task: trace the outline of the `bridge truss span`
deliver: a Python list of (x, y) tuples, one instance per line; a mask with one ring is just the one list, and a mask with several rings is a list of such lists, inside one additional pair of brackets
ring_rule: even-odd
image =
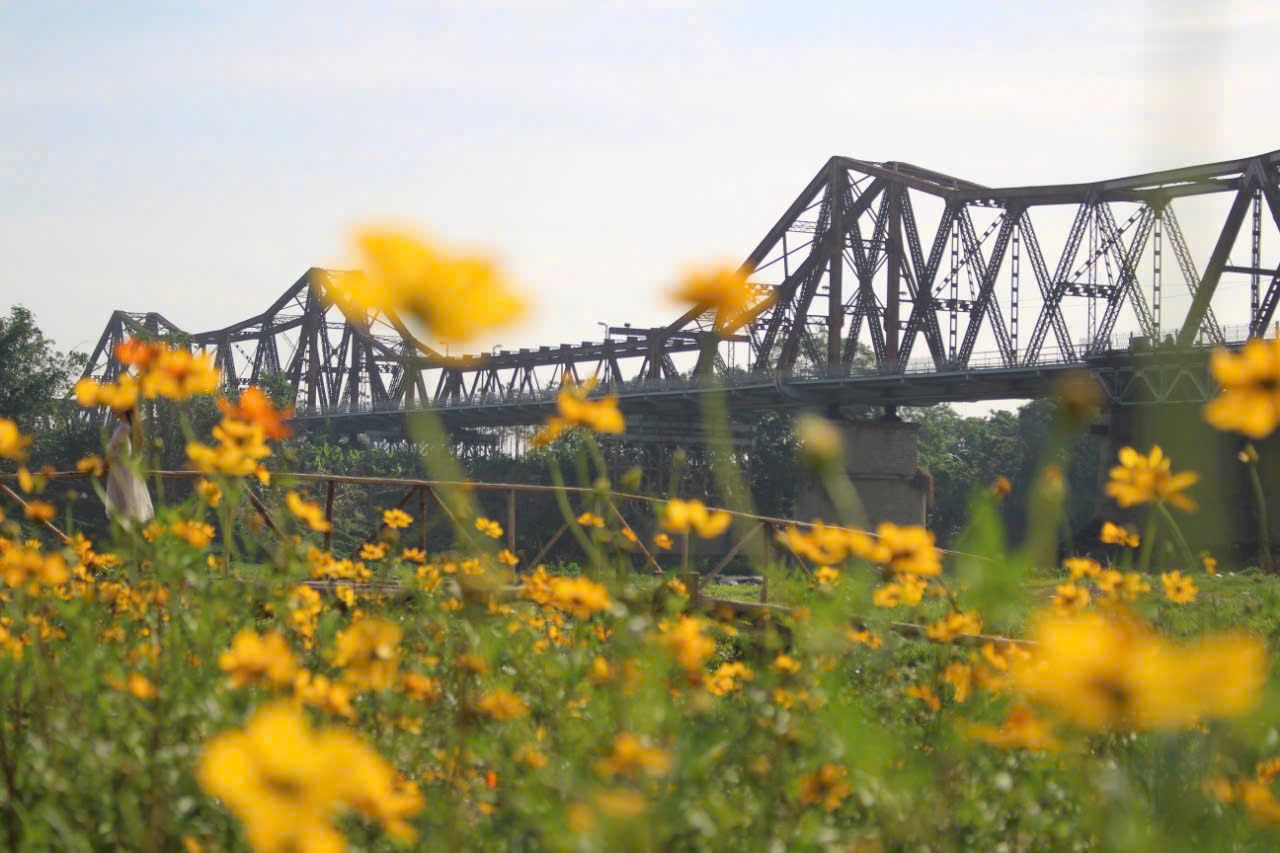
[(347, 272), (310, 268), (261, 314), (215, 331), (188, 333), (158, 314), (114, 311), (90, 358), (86, 376), (114, 378), (113, 345), (131, 335), (169, 338), (213, 353), (230, 389), (271, 380), (288, 384), (302, 421), (380, 415), (434, 407), (479, 425), (531, 423), (541, 418), (561, 381), (592, 379), (621, 393), (626, 406), (688, 405), (690, 393), (722, 385), (757, 405), (792, 404), (819, 387), (829, 400), (904, 403), (1033, 395), (1059, 368), (1105, 364), (1114, 376), (1117, 351), (1190, 350), (1266, 335), (1280, 301), (1280, 150), (1253, 157), (1090, 183), (994, 188), (904, 163), (832, 157), (813, 177), (742, 263), (760, 294), (754, 306), (729, 330), (716, 330), (708, 306), (698, 306), (660, 327), (611, 326), (605, 340), (451, 357), (427, 345), (395, 314), (348, 315), (333, 305), (328, 288)]

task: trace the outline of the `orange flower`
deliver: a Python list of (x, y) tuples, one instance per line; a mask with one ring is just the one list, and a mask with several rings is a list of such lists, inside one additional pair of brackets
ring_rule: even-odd
[(268, 439), (278, 440), (291, 436), (292, 430), (283, 422), (293, 416), (294, 410), (291, 406), (277, 409), (262, 390), (251, 385), (241, 393), (238, 402), (234, 405), (224, 398), (218, 399), (218, 406), (225, 417), (256, 424), (262, 427)]

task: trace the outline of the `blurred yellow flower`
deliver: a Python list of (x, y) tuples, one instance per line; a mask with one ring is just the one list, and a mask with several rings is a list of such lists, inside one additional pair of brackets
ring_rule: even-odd
[(1191, 727), (1207, 716), (1235, 717), (1249, 712), (1258, 704), (1267, 673), (1265, 648), (1258, 639), (1242, 634), (1218, 635), (1184, 646), (1171, 644), (1128, 615), (1087, 611), (1073, 614), (1041, 614), (1033, 624), (1032, 637), (1036, 643), (1031, 658), (1013, 663), (1014, 684), (1030, 699), (1043, 704), (1074, 725), (1091, 730), (1177, 729)]
[(230, 676), (232, 685), (237, 688), (260, 684), (272, 687), (285, 687), (291, 685), (298, 670), (298, 664), (284, 636), (274, 631), (261, 635), (249, 629), (242, 629), (234, 638), (229, 649), (221, 654), (218, 661), (219, 668)]
[(207, 523), (194, 520), (178, 520), (171, 524), (170, 529), (176, 536), (196, 548), (205, 548), (212, 540), (215, 532), (213, 526)]
[(386, 543), (378, 543), (366, 542), (361, 545), (359, 555), (362, 560), (375, 561), (383, 559), (386, 555), (388, 548)]
[(223, 495), (220, 486), (215, 482), (205, 479), (201, 479), (196, 484), (196, 490), (201, 499), (211, 507), (216, 507), (220, 504)]
[(1124, 547), (1137, 548), (1140, 544), (1140, 538), (1138, 534), (1124, 527), (1109, 521), (1104, 521), (1100, 531), (1100, 541), (1105, 544), (1119, 545)]
[(1280, 339), (1264, 340), (1256, 338), (1248, 340), (1237, 354), (1221, 347), (1210, 355), (1210, 369), (1214, 379), (1222, 387), (1219, 395), (1205, 405), (1204, 414), (1206, 421), (1218, 430), (1240, 432), (1254, 439), (1261, 439), (1271, 434), (1280, 420)]
[(661, 636), (661, 641), (671, 652), (677, 664), (690, 673), (700, 671), (703, 665), (715, 652), (715, 640), (706, 633), (707, 622), (702, 617), (680, 614), (674, 626), (669, 626)]
[(940, 710), (941, 706), (941, 701), (928, 685), (909, 685), (905, 690), (905, 694), (910, 697), (917, 699), (924, 703), (931, 711), (936, 712)]
[(1053, 734), (1050, 726), (1036, 717), (1033, 711), (1027, 705), (1017, 705), (1010, 709), (1003, 724), (997, 727), (987, 724), (972, 724), (966, 730), (968, 736), (1000, 749), (1023, 749), (1036, 752), (1053, 752), (1061, 749), (1061, 744)]
[(1171, 473), (1171, 461), (1158, 446), (1153, 446), (1149, 454), (1145, 456), (1131, 447), (1124, 447), (1119, 452), (1119, 464), (1110, 469), (1110, 479), (1105, 488), (1106, 494), (1114, 499), (1122, 507), (1160, 501), (1190, 513), (1196, 509), (1196, 503), (1182, 492), (1198, 481), (1199, 475), (1194, 472)]
[(739, 660), (722, 664), (707, 678), (705, 686), (708, 691), (714, 695), (722, 697), (741, 689), (743, 682), (752, 680), (754, 676), (753, 671)]
[(676, 300), (696, 308), (715, 311), (715, 331), (726, 334), (745, 321), (748, 310), (768, 297), (767, 292), (748, 283), (751, 268), (723, 265), (690, 270), (671, 293)]
[(1175, 570), (1161, 574), (1161, 579), (1165, 597), (1172, 602), (1182, 604), (1190, 603), (1196, 599), (1198, 592), (1198, 588), (1190, 578)]
[(421, 234), (391, 229), (364, 229), (355, 233), (354, 242), (362, 258), (362, 273), (329, 277), (327, 296), (348, 316), (363, 317), (367, 312), (385, 311), (417, 318), (433, 336), (462, 343), (519, 319), (526, 311), (525, 303), (511, 288), (500, 267), (490, 258), (453, 252)]
[(1088, 605), (1090, 598), (1089, 589), (1069, 583), (1056, 586), (1053, 602), (1054, 607), (1061, 611), (1071, 611), (1081, 609)]
[(482, 517), (477, 517), (474, 523), (475, 529), (490, 538), (497, 539), (503, 535), (503, 530), (501, 526), (498, 522)]
[(393, 529), (403, 529), (409, 527), (413, 522), (413, 518), (406, 511), (399, 509), (389, 509), (384, 511), (383, 516), (383, 524), (387, 527)]
[(523, 716), (528, 713), (528, 707), (524, 700), (510, 690), (500, 688), (483, 693), (477, 701), (476, 706), (478, 711), (496, 720), (508, 720)]
[(395, 684), (401, 654), (399, 646), (402, 635), (401, 627), (384, 619), (364, 618), (353, 622), (351, 626), (338, 633), (333, 660), (335, 666), (343, 669), (342, 677), (344, 682), (359, 690), (384, 690)]
[(820, 805), (826, 812), (832, 812), (839, 808), (841, 804), (852, 792), (852, 787), (847, 783), (848, 769), (832, 763), (823, 763), (814, 774), (802, 778), (800, 785), (800, 798), (802, 803), (809, 805)]
[(258, 710), (243, 729), (219, 734), (207, 744), (199, 761), (197, 779), (205, 790), (222, 801), (243, 824), (246, 839), (255, 851), (338, 851), (346, 845), (332, 822), (339, 813), (349, 808), (381, 822), (389, 834), (406, 843), (415, 837), (405, 819), (420, 810), (423, 804), (417, 787), (398, 778), (390, 766), (351, 732), (337, 727), (313, 731), (300, 709), (289, 703), (277, 703)]
[(232, 477), (256, 476), (263, 483), (269, 482), (269, 474), (260, 462), (272, 453), (265, 441), (265, 434), (261, 425), (225, 418), (211, 430), (213, 437), (217, 442), (216, 447), (193, 441), (187, 444), (187, 454), (194, 468), (206, 474), (220, 474)]
[(581, 427), (601, 434), (623, 434), (625, 430), (625, 420), (618, 406), (617, 396), (613, 393), (597, 399), (588, 399), (588, 395), (596, 383), (593, 378), (582, 383), (564, 383), (557, 394), (557, 413), (548, 418), (543, 427), (531, 440), (533, 447), (541, 447), (549, 444), (570, 428)]
[(550, 595), (550, 603), (556, 607), (569, 613), (578, 619), (587, 619), (595, 613), (607, 610), (612, 605), (607, 589), (585, 577), (552, 577), (549, 583)]
[(606, 777), (625, 776), (634, 777), (642, 774), (652, 776), (666, 775), (671, 769), (671, 758), (666, 751), (649, 745), (639, 738), (627, 732), (623, 732), (616, 736), (610, 753), (596, 763), (597, 772)]
[(0, 418), (0, 457), (21, 463), (26, 460), (28, 453), (27, 449), (33, 440), (32, 436), (23, 434), (15, 422), (7, 418)]
[(306, 501), (295, 491), (287, 492), (285, 498), (287, 507), (293, 515), (303, 521), (313, 530), (320, 532), (327, 532), (332, 529), (332, 525), (325, 515), (324, 509), (317, 504)]
[(708, 539), (720, 537), (728, 528), (732, 520), (730, 514), (722, 510), (710, 511), (701, 501), (691, 500), (671, 499), (666, 503), (661, 521), (662, 526), (669, 532), (678, 533), (695, 532), (699, 537)]
[(933, 641), (946, 643), (951, 642), (961, 636), (978, 635), (982, 629), (982, 621), (977, 611), (953, 611), (941, 620), (926, 627), (926, 635)]

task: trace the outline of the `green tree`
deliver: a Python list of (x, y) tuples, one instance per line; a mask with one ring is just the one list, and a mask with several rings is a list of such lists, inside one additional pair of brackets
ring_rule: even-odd
[(60, 353), (36, 325), (34, 315), (23, 306), (12, 306), (7, 317), (0, 317), (0, 416), (12, 418), (28, 426), (35, 417), (52, 413), (68, 392), (73, 379), (86, 362), (82, 355)]

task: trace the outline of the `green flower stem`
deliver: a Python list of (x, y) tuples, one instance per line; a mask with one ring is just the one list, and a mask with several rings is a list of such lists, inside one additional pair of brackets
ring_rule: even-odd
[(1167, 526), (1171, 531), (1186, 563), (1187, 572), (1195, 569), (1197, 561), (1177, 522), (1163, 501), (1157, 501), (1156, 505)]
[(1273, 571), (1269, 525), (1269, 516), (1265, 493), (1257, 467), (1256, 459), (1251, 458), (1248, 464), (1249, 473), (1257, 509), (1260, 557), (1262, 568), (1269, 573)]
[(1145, 529), (1143, 532), (1138, 559), (1137, 571), (1142, 574), (1148, 573), (1155, 540), (1157, 525), (1157, 517), (1155, 512), (1149, 512)]

